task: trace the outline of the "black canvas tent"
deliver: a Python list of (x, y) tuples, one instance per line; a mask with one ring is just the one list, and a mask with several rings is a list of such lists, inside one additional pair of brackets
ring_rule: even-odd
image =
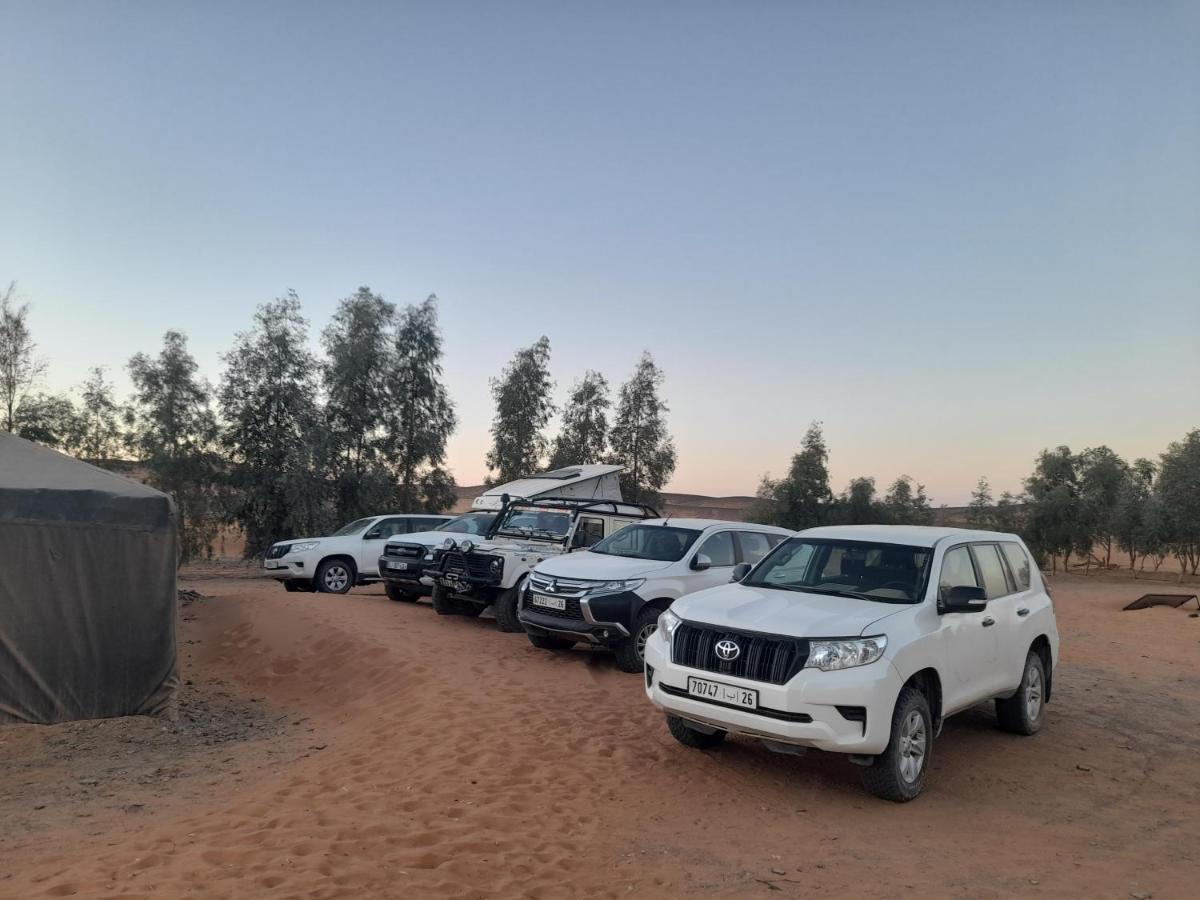
[(81, 719), (162, 712), (178, 684), (175, 636), (176, 604), (177, 525), (174, 504), (166, 494), (0, 431), (0, 723), (50, 723)]

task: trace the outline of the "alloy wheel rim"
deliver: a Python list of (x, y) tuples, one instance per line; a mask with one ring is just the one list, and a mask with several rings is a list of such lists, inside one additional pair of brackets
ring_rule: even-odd
[(657, 624), (650, 624), (643, 627), (637, 634), (635, 645), (637, 655), (640, 659), (644, 659), (644, 655), (645, 647), (651, 634), (657, 629)]
[(1035, 665), (1031, 665), (1027, 674), (1025, 694), (1026, 715), (1030, 721), (1036, 721), (1041, 711), (1043, 693), (1041, 672)]
[(333, 590), (339, 590), (347, 584), (348, 580), (348, 573), (341, 565), (328, 568), (325, 574), (325, 582), (326, 586)]
[(905, 782), (911, 784), (919, 778), (925, 764), (928, 740), (925, 720), (919, 710), (912, 710), (906, 718), (902, 726), (899, 737), (899, 763), (900, 773)]

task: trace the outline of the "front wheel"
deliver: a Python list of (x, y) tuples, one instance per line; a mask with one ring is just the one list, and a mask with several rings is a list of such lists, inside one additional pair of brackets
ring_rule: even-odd
[(1037, 733), (1042, 726), (1044, 716), (1046, 677), (1044, 663), (1039, 653), (1032, 650), (1027, 655), (1021, 683), (1017, 691), (1011, 698), (995, 700), (996, 715), (1001, 728), (1011, 733), (1028, 736)]
[(354, 577), (352, 566), (343, 559), (332, 559), (322, 562), (317, 571), (316, 582), (318, 590), (325, 593), (346, 594), (354, 584)]
[(519, 586), (515, 586), (499, 592), (494, 601), (494, 616), (500, 631), (508, 633), (519, 633), (525, 631), (518, 618), (518, 608)]
[(527, 636), (530, 642), (534, 647), (545, 650), (567, 650), (573, 648), (576, 642), (572, 640), (540, 635), (528, 634)]
[(417, 601), (419, 595), (415, 592), (401, 587), (397, 584), (390, 582), (385, 582), (385, 592), (389, 599), (396, 602), (407, 602), (412, 603)]
[(869, 794), (895, 802), (907, 802), (917, 797), (921, 792), (928, 768), (933, 738), (931, 713), (928, 701), (922, 692), (912, 687), (906, 687), (900, 693), (893, 713), (890, 739), (887, 749), (862, 771), (863, 784)]
[(296, 580), (288, 580), (283, 582), (286, 592), (305, 592), (310, 590), (307, 584)]
[(726, 737), (726, 732), (717, 729), (711, 733), (706, 733), (693, 728), (684, 720), (676, 716), (666, 715), (668, 728), (673, 737), (681, 744), (692, 749), (712, 749), (722, 744)]
[(639, 673), (643, 671), (645, 647), (649, 638), (657, 628), (657, 624), (661, 611), (652, 607), (643, 607), (634, 620), (632, 633), (613, 646), (614, 652), (618, 668), (627, 673)]

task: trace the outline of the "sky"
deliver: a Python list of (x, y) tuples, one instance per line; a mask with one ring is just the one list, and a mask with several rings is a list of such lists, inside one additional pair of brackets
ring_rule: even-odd
[(753, 493), (764, 473), (782, 474), (810, 421), (823, 422), (835, 491), (860, 474), (886, 484), (904, 472), (925, 484), (935, 503), (964, 504), (980, 474), (999, 490), (1017, 490), (1042, 447), (1108, 445), (1126, 456), (1154, 456), (1200, 421), (1200, 2), (864, 3), (767, 2), (253, 3), (0, 2), (0, 283), (15, 280), (48, 367), (45, 389), (70, 391), (100, 364), (126, 393), (128, 357), (157, 350), (166, 329), (184, 330), (205, 375), (216, 383), (235, 332), (249, 327), (255, 305), (296, 289), (312, 324), (313, 346), (339, 300), (365, 284), (400, 306), (439, 296), (447, 383), (462, 420), (447, 460), (460, 484), (482, 481), (492, 408), (488, 382), (517, 350), (548, 334), (559, 402), (587, 368), (623, 382), (645, 348), (660, 363), (680, 463), (669, 489), (715, 495)]

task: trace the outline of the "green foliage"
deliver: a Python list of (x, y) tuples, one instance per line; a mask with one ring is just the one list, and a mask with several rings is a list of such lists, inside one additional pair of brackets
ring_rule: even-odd
[(68, 448), (77, 427), (77, 419), (74, 406), (67, 397), (37, 393), (23, 396), (13, 415), (14, 433), (23, 438), (54, 448)]
[(491, 431), (493, 444), (485, 459), (488, 470), (496, 474), (489, 477), (489, 483), (502, 483), (524, 477), (539, 470), (549, 442), (543, 432), (555, 409), (550, 397), (553, 386), (549, 370), (550, 344), (548, 337), (543, 336), (530, 347), (518, 350), (499, 378), (491, 379), (491, 387), (496, 409)]
[(621, 476), (622, 494), (627, 501), (652, 505), (660, 504), (660, 491), (674, 473), (677, 461), (676, 451), (663, 416), (669, 409), (659, 394), (665, 376), (648, 352), (644, 351), (631, 378), (621, 386), (615, 419), (609, 438), (611, 447), (610, 460), (626, 467)]
[(562, 417), (563, 421), (561, 430), (554, 442), (553, 449), (548, 466), (553, 469), (574, 465), (594, 463), (604, 458), (608, 442), (608, 423), (607, 412), (611, 406), (608, 381), (598, 372), (589, 370), (582, 379), (574, 383)]
[(1078, 524), (1076, 549), (1088, 559), (1097, 543), (1104, 549), (1104, 564), (1109, 565), (1117, 530), (1117, 513), (1123, 487), (1130, 477), (1128, 464), (1107, 446), (1085, 449), (1078, 457), (1077, 466), (1079, 485), (1079, 506), (1081, 519)]
[(198, 375), (197, 363), (187, 350), (186, 336), (170, 330), (164, 336), (163, 348), (155, 359), (139, 352), (127, 365), (135, 391), (128, 419), (130, 430), (126, 441), (148, 468), (150, 484), (174, 497), (179, 515), (182, 562), (208, 553), (220, 519), (219, 459), (215, 451), (218, 429), (210, 404), (211, 389)]
[(991, 514), (994, 507), (994, 503), (989, 483), (986, 476), (981, 476), (978, 481), (968, 508), (967, 516), (968, 522), (972, 527), (983, 529), (991, 529)]
[(100, 465), (120, 456), (123, 437), (120, 418), (120, 409), (115, 399), (112, 383), (107, 380), (102, 367), (93, 367), (81, 390), (81, 404), (74, 419), (68, 443), (72, 452), (84, 459)]
[(797, 530), (825, 524), (831, 520), (833, 498), (829, 485), (828, 461), (829, 455), (820, 422), (813, 422), (805, 433), (800, 451), (794, 455), (787, 475), (777, 481), (765, 475), (757, 493), (758, 501), (752, 511), (759, 521)]
[(884, 516), (876, 496), (877, 492), (875, 479), (871, 477), (858, 477), (851, 480), (845, 491), (840, 495), (836, 502), (837, 509), (834, 518), (839, 524), (875, 524), (884, 521)]
[(1189, 572), (1194, 575), (1200, 567), (1200, 429), (1193, 429), (1182, 440), (1171, 443), (1161, 456), (1160, 469), (1155, 489), (1161, 505), (1163, 537), (1172, 554), (1178, 559), (1183, 572)]
[(250, 330), (236, 335), (233, 347), (222, 358), (226, 365), (218, 395), (225, 426), (220, 440), (229, 464), (229, 483), (235, 491), (227, 514), (245, 533), (247, 557), (261, 554), (275, 541), (288, 537), (323, 533), (332, 522), (326, 501), (325, 482), (317, 468), (321, 414), (316, 402), (318, 366), (308, 347), (308, 325), (294, 291), (258, 307)]
[(1065, 445), (1052, 450), (1042, 450), (1036, 462), (1034, 472), (1026, 480), (1025, 486), (1029, 501), (1029, 516), (1025, 536), (1028, 542), (1039, 551), (1051, 557), (1052, 567), (1056, 568), (1058, 555), (1063, 556), (1065, 566), (1073, 549), (1079, 545), (1081, 514), (1078, 483), (1078, 460)]
[(908, 475), (901, 475), (890, 487), (882, 502), (884, 521), (889, 524), (898, 525), (927, 525), (933, 521), (933, 513), (923, 484), (915, 483)]
[(29, 304), (17, 306), (15, 302), (15, 283), (10, 283), (6, 289), (0, 292), (0, 428), (10, 432), (22, 434), (20, 408), (24, 402), (25, 434), (29, 439), (38, 440), (33, 434), (53, 434), (56, 438), (61, 424), (54, 417), (62, 411), (47, 409), (47, 398), (30, 398), (29, 394), (38, 382), (45, 368), (44, 362), (38, 357), (28, 322)]
[(385, 382), (387, 406), (385, 420), (388, 434), (382, 443), (383, 450), (399, 481), (395, 508), (404, 511), (439, 512), (452, 506), (455, 500), (453, 479), (441, 468), (445, 460), (446, 444), (457, 423), (454, 407), (442, 382), (442, 341), (437, 319), (437, 298), (431, 294), (422, 304), (409, 306), (401, 312), (394, 339), (392, 356)]

